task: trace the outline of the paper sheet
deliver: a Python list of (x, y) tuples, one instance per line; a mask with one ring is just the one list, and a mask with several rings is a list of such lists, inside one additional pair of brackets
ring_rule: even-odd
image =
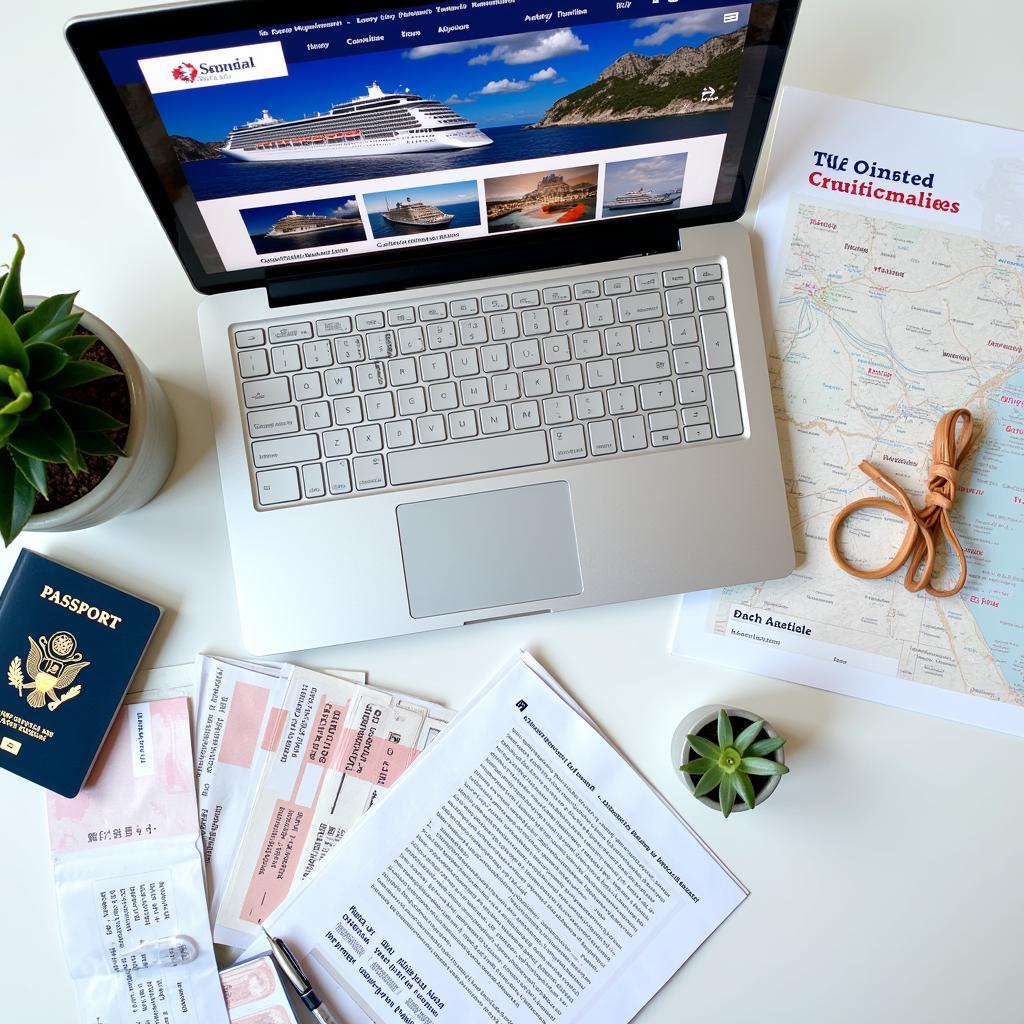
[(189, 717), (186, 698), (179, 698), (130, 704), (122, 707), (88, 783), (73, 801), (47, 793), (47, 807), (58, 916), (65, 956), (77, 994), (80, 1024), (228, 1024), (215, 960), (205, 895), (193, 776)]
[(265, 922), (271, 933), (284, 938), (305, 967), (322, 999), (345, 1024), (402, 1020), (419, 1024), (534, 1023), (538, 1020), (626, 1024), (745, 897), (745, 890), (657, 794), (637, 775), (531, 658), (516, 658), (470, 703), (387, 799), (386, 812), (363, 817), (329, 860)]
[[(1018, 198), (1024, 181), (1024, 133), (788, 88), (783, 93), (755, 231), (763, 237), (775, 330), (768, 358), (799, 566), (787, 579), (686, 596), (682, 603), (672, 652), (1024, 736), (1024, 320), (1019, 299), (1024, 285), (1024, 212)], [(961, 405), (970, 408), (978, 440), (960, 471), (952, 519), (967, 555), (969, 580), (958, 596), (941, 599), (903, 589), (902, 574), (876, 581), (853, 579), (835, 565), (827, 548), (830, 523), (840, 508), (854, 499), (882, 493), (857, 467), (864, 458), (892, 477), (920, 507), (931, 463), (933, 430), (943, 414)], [(841, 537), (845, 556), (861, 569), (883, 565), (898, 546), (905, 525), (872, 509), (849, 519)], [(956, 565), (943, 550), (939, 564)]]
[(298, 1020), (290, 1002), (288, 995), (272, 957), (268, 954), (243, 961), (221, 972), (221, 982), (230, 1019), (233, 1024), (298, 1024)]
[(259, 931), (259, 925), (282, 901), (293, 887), (306, 878), (361, 815), (370, 809), (452, 717), (452, 712), (433, 704), (292, 666), (281, 702), (284, 709), (264, 745), (269, 750), (254, 789), (249, 816), (237, 843), (232, 843), (233, 863), (215, 921), (215, 938), (220, 943), (244, 948)]

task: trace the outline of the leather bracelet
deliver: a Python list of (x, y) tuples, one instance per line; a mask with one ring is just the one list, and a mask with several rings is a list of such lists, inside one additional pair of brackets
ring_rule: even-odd
[[(967, 580), (967, 564), (965, 555), (948, 514), (955, 500), (958, 470), (971, 445), (973, 426), (971, 413), (966, 408), (958, 408), (944, 415), (936, 427), (933, 444), (933, 460), (928, 477), (924, 506), (917, 510), (906, 492), (892, 479), (865, 460), (859, 464), (859, 469), (896, 500), (878, 496), (861, 498), (846, 505), (834, 518), (829, 533), (829, 545), (833, 560), (849, 575), (862, 579), (878, 579), (886, 577), (908, 562), (903, 584), (911, 593), (923, 590), (936, 597), (953, 596), (961, 590)], [(862, 570), (850, 565), (840, 552), (838, 538), (842, 525), (851, 514), (863, 508), (875, 508), (894, 515), (906, 522), (907, 528), (899, 548), (889, 562), (875, 569)], [(936, 541), (940, 533), (957, 556), (960, 566), (959, 578), (950, 589), (940, 589), (932, 585), (936, 554)]]

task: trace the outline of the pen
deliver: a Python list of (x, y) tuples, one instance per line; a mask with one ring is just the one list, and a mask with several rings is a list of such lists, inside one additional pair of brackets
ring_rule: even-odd
[(311, 984), (284, 941), (271, 936), (264, 927), (263, 931), (269, 943), (271, 952), (277, 964), (289, 982), (294, 988), (305, 1006), (320, 1024), (337, 1024), (336, 1020), (313, 989)]

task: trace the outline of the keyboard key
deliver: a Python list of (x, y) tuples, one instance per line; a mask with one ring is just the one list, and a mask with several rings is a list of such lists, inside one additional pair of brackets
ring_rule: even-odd
[(367, 312), (355, 316), (355, 326), (357, 331), (366, 331), (385, 328), (385, 318), (383, 312)]
[(472, 316), (477, 314), (479, 310), (477, 298), (466, 298), (464, 299), (455, 300), (450, 303), (451, 316), (455, 317)]
[(701, 376), (681, 377), (677, 382), (679, 402), (681, 405), (704, 403), (707, 399), (704, 380)]
[(474, 406), (486, 404), (490, 399), (488, 383), (484, 377), (461, 380), (460, 385), (462, 404), (466, 406)]
[(433, 302), (418, 306), (418, 310), (419, 318), (425, 322), (445, 319), (448, 315), (446, 302)]
[(549, 431), (551, 442), (552, 456), (555, 461), (566, 461), (580, 459), (586, 457), (587, 451), (585, 441), (584, 428), (578, 424), (572, 426), (555, 428)]
[(343, 460), (327, 463), (327, 475), (329, 492), (334, 495), (350, 493), (352, 489), (348, 460)]
[(509, 309), (509, 299), (507, 295), (499, 294), (495, 295), (484, 296), (481, 300), (481, 311), (487, 313), (504, 311)]
[(524, 395), (528, 397), (539, 397), (552, 394), (552, 382), (550, 370), (546, 368), (527, 371), (522, 374)]
[(695, 347), (679, 349), (673, 351), (673, 364), (676, 373), (680, 375), (698, 373), (701, 369), (701, 362), (699, 349)]
[(539, 366), (541, 362), (540, 343), (536, 338), (512, 343), (512, 350), (513, 365), (519, 369)]
[(663, 321), (657, 320), (638, 323), (636, 327), (637, 346), (640, 351), (667, 347), (667, 337)]
[(726, 304), (724, 288), (722, 284), (707, 284), (696, 287), (698, 309), (702, 311), (724, 309)]
[(400, 353), (404, 355), (412, 355), (425, 351), (426, 344), (423, 326), (401, 327), (398, 332), (398, 345)]
[(416, 422), (417, 435), (420, 442), (426, 444), (444, 441), (446, 438), (445, 421), (442, 415), (428, 415), (419, 418)]
[(480, 350), (484, 372), (493, 373), (508, 370), (509, 364), (508, 347), (503, 344), (493, 344), (484, 347)]
[(656, 379), (666, 377), (670, 374), (668, 353), (652, 352), (618, 358), (619, 379), (624, 384)]
[(274, 373), (288, 373), (295, 372), (301, 369), (301, 359), (299, 345), (284, 345), (271, 350)]
[(292, 433), (299, 431), (299, 422), (296, 406), (287, 407), (258, 412), (247, 413), (249, 435), (254, 438)]
[(454, 409), (458, 404), (458, 400), (455, 383), (451, 381), (430, 385), (429, 389), (430, 407), (434, 412)]
[(618, 312), (618, 317), (621, 322), (630, 322), (661, 317), (663, 313), (661, 294), (657, 292), (644, 294), (632, 295), (619, 298), (616, 303)]
[(653, 273), (646, 273), (644, 274), (638, 274), (634, 276), (634, 286), (637, 291), (643, 291), (655, 289), (659, 287), (659, 282), (657, 274)]
[(682, 318), (670, 320), (670, 330), (672, 345), (676, 346), (696, 344), (699, 340), (696, 321), (695, 317), (682, 317)]
[(352, 433), (353, 441), (356, 452), (362, 453), (379, 451), (383, 449), (383, 437), (381, 428), (379, 424), (373, 423), (359, 425), (353, 428)]
[(670, 409), (665, 411), (651, 413), (648, 417), (649, 428), (653, 431), (677, 428), (679, 425), (678, 415), (674, 409)]
[(377, 361), (372, 363), (364, 363), (356, 367), (356, 381), (358, 390), (362, 392), (384, 388), (387, 383), (384, 362)]
[(587, 326), (592, 327), (603, 327), (614, 323), (614, 306), (610, 299), (603, 299), (586, 303)]
[(391, 358), (397, 355), (397, 337), (394, 331), (389, 330), (385, 331), (369, 332), (365, 337), (366, 350), (368, 358), (378, 360)]
[(504, 402), (512, 401), (520, 397), (519, 376), (513, 372), (505, 374), (499, 374), (492, 378), (491, 385), (494, 400)]
[(305, 368), (315, 368), (333, 365), (332, 347), (330, 341), (325, 339), (305, 343), (302, 347)]
[[(416, 361), (411, 357), (391, 360), (388, 365), (388, 372), (390, 381), (393, 387), (398, 387), (417, 383)], [(421, 357), (421, 360), (427, 358), (445, 360), (444, 354)]]
[(701, 332), (703, 337), (705, 360), (707, 367), (712, 370), (727, 368), (733, 366), (733, 359), (727, 313), (723, 312), (716, 312), (701, 316)]
[(458, 321), (458, 329), (461, 345), (475, 345), (482, 344), (488, 341), (488, 336), (485, 317), (473, 317)]
[(397, 392), (399, 413), (404, 416), (418, 415), (426, 412), (426, 396), (423, 387), (405, 388)]
[(450, 437), (454, 439), (460, 439), (477, 436), (478, 431), (476, 413), (472, 410), (465, 410), (448, 413), (448, 429)]
[(334, 339), (336, 360), (340, 363), (359, 362), (365, 359), (365, 350), (362, 337), (358, 335), (347, 336)]
[(581, 391), (584, 386), (582, 366), (576, 363), (563, 366), (558, 366), (555, 370), (555, 390), (560, 393)]
[(496, 472), (548, 463), (547, 443), (543, 431), (531, 431), (524, 433), (510, 433), (426, 448), (396, 452), (388, 454), (388, 464), (392, 485), (398, 486), (454, 477)]
[(692, 293), (689, 288), (669, 290), (666, 294), (667, 305), (669, 315), (674, 316), (692, 313), (694, 309)]
[(385, 424), (385, 435), (388, 447), (392, 449), (411, 446), (415, 440), (412, 420), (407, 419), (392, 420)]
[(716, 264), (698, 266), (693, 268), (693, 274), (694, 282), (698, 284), (709, 282), (718, 281), (722, 280), (722, 269), (720, 265)]
[(322, 436), (322, 442), (326, 459), (349, 455), (351, 451), (350, 432), (346, 429), (326, 431)]
[(505, 406), (490, 406), (480, 410), (480, 428), (482, 433), (487, 435), (507, 432), (510, 428), (508, 413)]
[(664, 287), (669, 288), (690, 284), (691, 277), (688, 269), (683, 268), (681, 269), (667, 270), (663, 272), (662, 277)]
[(573, 289), (574, 295), (577, 300), (583, 300), (597, 298), (601, 295), (600, 284), (594, 281), (576, 283)]
[(615, 355), (633, 352), (635, 347), (633, 329), (630, 325), (608, 327), (604, 332), (605, 352), (609, 355)]
[(359, 423), (363, 421), (362, 404), (359, 398), (354, 396), (349, 398), (334, 399), (334, 418), (336, 423), (340, 425)]
[(512, 305), (513, 309), (520, 309), (528, 307), (540, 306), (540, 296), (538, 290), (526, 290), (528, 291), (514, 292), (512, 295)]
[(386, 483), (384, 464), (384, 459), (382, 455), (375, 455), (367, 457), (352, 459), (352, 468), (357, 490), (365, 490), (378, 489), (384, 487)]
[(610, 415), (621, 415), (636, 412), (637, 406), (635, 388), (631, 386), (610, 389), (607, 393), (607, 402)]
[(658, 381), (640, 385), (640, 394), (641, 408), (647, 410), (668, 408), (675, 404), (675, 393), (671, 381)]
[(346, 316), (319, 320), (316, 321), (316, 332), (318, 336), (349, 334), (352, 329), (351, 317)]
[(326, 393), (330, 396), (351, 394), (354, 390), (354, 380), (352, 371), (350, 367), (345, 366), (326, 370), (324, 374)]
[(256, 441), (252, 443), (253, 463), (257, 469), (267, 468), (283, 464), (317, 460), (320, 456), (319, 444), (316, 436), (311, 434), (300, 435), (269, 440)]
[(447, 379), (449, 375), (448, 359), (442, 351), (421, 356), (419, 361), (420, 365), (420, 374), (423, 381), (428, 382)]
[(565, 362), (571, 358), (570, 343), (568, 336), (564, 335), (556, 335), (544, 339), (543, 343), (544, 361), (550, 364)]
[(631, 283), (628, 277), (607, 278), (604, 282), (604, 294), (610, 296), (622, 295), (631, 291)]
[(491, 339), (495, 341), (512, 340), (520, 336), (518, 314), (511, 312), (491, 315), (489, 319)]
[(292, 380), (296, 401), (303, 401), (321, 398), (323, 394), (322, 379), (318, 372), (309, 372), (295, 375)]
[(258, 501), (264, 506), (275, 505), (300, 499), (299, 477), (297, 469), (293, 467), (288, 467), (258, 472), (256, 476)]
[(521, 313), (521, 325), (523, 335), (528, 336), (546, 334), (551, 331), (551, 322), (548, 310), (544, 307), (537, 309), (528, 309)]
[(588, 423), (587, 428), (591, 454), (597, 456), (615, 453), (617, 449), (615, 438), (614, 423), (610, 420), (601, 420)]
[(453, 348), (456, 344), (456, 334), (454, 324), (449, 322), (433, 323), (427, 325), (427, 337), (428, 345), (431, 350), (441, 350)]
[(373, 421), (392, 418), (395, 414), (394, 401), (391, 392), (386, 391), (367, 394), (365, 401), (366, 419)]
[(715, 430), (719, 437), (737, 436), (742, 433), (743, 429), (735, 372), (711, 373), (708, 378), (715, 421)]
[(412, 307), (401, 307), (389, 310), (387, 314), (387, 320), (389, 325), (394, 327), (415, 323), (416, 315)]
[(477, 349), (459, 349), (452, 353), (451, 363), (453, 376), (458, 377), (476, 376), (480, 371)]
[(573, 417), (571, 400), (567, 397), (547, 398), (542, 402), (544, 414), (544, 422), (548, 425), (557, 425), (571, 422)]
[(604, 416), (605, 412), (603, 395), (599, 392), (588, 392), (575, 395), (576, 414), (578, 419), (583, 420), (596, 419)]
[(290, 388), (287, 378), (282, 377), (243, 383), (243, 394), (246, 407), (254, 408), (285, 403), (291, 400)]
[(301, 466), (304, 495), (309, 499), (323, 497), (326, 493), (324, 482), (323, 467), (318, 463), (312, 463)]
[(665, 430), (651, 432), (651, 441), (652, 447), (663, 447), (680, 444), (682, 439), (678, 429), (673, 428)]
[(647, 441), (646, 428), (643, 416), (622, 417), (618, 422), (620, 445), (622, 451), (627, 452), (641, 450), (647, 448)]
[(707, 406), (698, 406), (684, 409), (682, 412), (682, 421), (684, 426), (690, 426), (709, 423), (710, 419)]
[(289, 341), (300, 341), (313, 337), (311, 322), (303, 322), (270, 327), (268, 331), (269, 340), (273, 343), (277, 343)]
[(596, 357), (601, 355), (601, 344), (599, 331), (583, 331), (573, 335), (572, 342), (573, 354), (576, 359), (587, 359)]
[(537, 401), (525, 401), (516, 403), (512, 406), (513, 426), (515, 430), (534, 428), (540, 426), (540, 413)]
[(325, 402), (312, 402), (302, 407), (302, 413), (303, 429), (308, 430), (321, 430), (332, 426), (329, 403)]
[(250, 378), (269, 374), (270, 368), (267, 353), (263, 348), (253, 350), (244, 350), (238, 353), (237, 358), (240, 378)]
[(572, 295), (570, 288), (567, 286), (555, 286), (542, 289), (543, 300), (546, 304), (553, 305), (571, 301)]
[(586, 364), (588, 387), (593, 388), (601, 388), (608, 387), (616, 383), (613, 360), (597, 360)]
[(264, 330), (260, 329), (247, 329), (234, 332), (234, 337), (235, 343), (238, 348), (245, 348), (255, 346), (263, 345), (265, 340)]
[(712, 433), (710, 425), (699, 425), (684, 428), (684, 433), (685, 439), (688, 443), (712, 439)]

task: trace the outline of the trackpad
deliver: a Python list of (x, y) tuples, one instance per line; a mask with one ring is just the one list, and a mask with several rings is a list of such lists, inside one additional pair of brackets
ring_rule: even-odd
[(581, 594), (582, 581), (568, 482), (547, 483), (398, 505), (397, 514), (411, 617), (417, 618), (478, 610)]

